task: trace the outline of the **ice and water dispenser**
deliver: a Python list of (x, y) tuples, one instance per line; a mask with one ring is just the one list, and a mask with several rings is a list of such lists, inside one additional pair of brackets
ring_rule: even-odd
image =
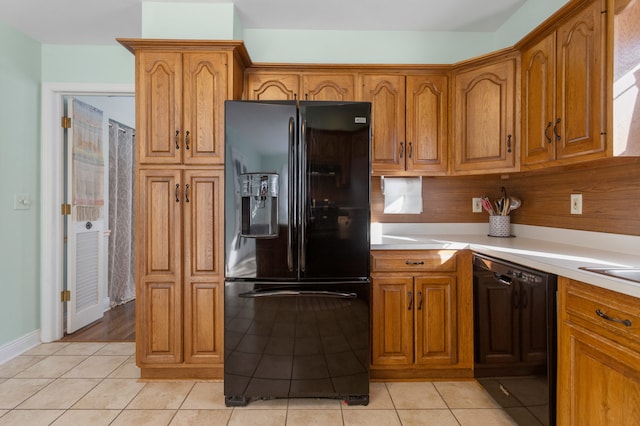
[(278, 236), (278, 174), (274, 173), (247, 173), (241, 175), (242, 225), (241, 234), (244, 237), (257, 238), (274, 238)]

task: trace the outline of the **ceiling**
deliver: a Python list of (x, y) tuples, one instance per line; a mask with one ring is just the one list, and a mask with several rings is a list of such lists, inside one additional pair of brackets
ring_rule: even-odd
[[(528, 0), (198, 0), (154, 0), (158, 2), (234, 3), (244, 29), (364, 30), (382, 31), (494, 31)], [(83, 44), (104, 45), (115, 44), (115, 37), (141, 37), (141, 12), (143, 0), (0, 0), (0, 21), (44, 44)]]

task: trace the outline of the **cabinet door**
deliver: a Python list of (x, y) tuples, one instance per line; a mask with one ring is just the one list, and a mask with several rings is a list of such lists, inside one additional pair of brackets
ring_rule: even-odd
[(177, 363), (182, 361), (182, 326), (181, 249), (182, 245), (180, 225), (181, 221), (182, 185), (179, 170), (153, 170), (141, 169), (139, 173), (136, 218), (136, 254), (138, 279), (136, 309), (137, 320), (136, 334), (138, 364), (152, 364)]
[(557, 44), (557, 79), (558, 83), (557, 114), (560, 121), (557, 132), (559, 136), (556, 149), (557, 159), (565, 159), (580, 155), (605, 153), (605, 106), (606, 99), (605, 92), (605, 64), (603, 24), (606, 15), (600, 12), (607, 9), (597, 0), (574, 17), (570, 19), (558, 29)]
[(223, 359), (222, 343), (223, 339), (223, 288), (224, 284), (223, 261), (224, 256), (223, 247), (224, 232), (223, 209), (223, 171), (185, 171), (184, 228), (184, 303), (185, 313), (184, 317), (185, 363), (221, 363)]
[(192, 52), (184, 53), (183, 108), (183, 124), (180, 137), (181, 145), (184, 155), (184, 163), (189, 164), (220, 164), (224, 162), (224, 101), (228, 98), (227, 52)]
[(300, 78), (298, 74), (267, 73), (265, 72), (254, 72), (247, 75), (247, 80), (246, 99), (251, 100), (296, 100), (300, 91)]
[(624, 347), (583, 328), (563, 323), (561, 327), (561, 334), (558, 357), (558, 425), (636, 425), (640, 416), (640, 356), (637, 352)]
[(415, 359), (417, 364), (454, 365), (457, 361), (457, 335), (456, 304), (457, 292), (455, 275), (431, 276), (415, 277), (416, 300), (415, 305), (415, 347), (416, 355)]
[(406, 77), (406, 167), (407, 171), (417, 171), (427, 173), (431, 175), (444, 175), (447, 171), (447, 158), (448, 144), (447, 140), (448, 110), (448, 78), (444, 75), (417, 75)]
[(555, 153), (556, 139), (553, 131), (556, 119), (555, 106), (556, 98), (555, 61), (556, 33), (553, 32), (535, 45), (525, 51), (522, 57), (522, 123), (521, 128), (523, 141), (522, 146), (522, 165), (530, 165), (544, 163), (555, 159)]
[(302, 77), (302, 86), (303, 100), (328, 101), (352, 101), (356, 98), (354, 92), (355, 86), (355, 74), (329, 74), (325, 75), (315, 74), (304, 74)]
[(455, 75), (455, 89), (453, 142), (454, 154), (454, 171), (458, 173), (495, 172), (515, 171), (517, 167), (515, 123), (516, 115), (516, 90), (515, 79), (516, 61), (512, 57), (501, 61), (470, 70), (459, 72)]
[(401, 75), (363, 75), (361, 81), (362, 87), (361, 100), (372, 102), (372, 167), (374, 173), (378, 173), (394, 171), (404, 171), (406, 151), (405, 141), (405, 77)]
[(408, 365), (413, 363), (413, 306), (415, 302), (415, 296), (413, 292), (413, 277), (373, 277), (372, 314), (372, 363), (382, 365)]
[(136, 54), (136, 143), (138, 147), (138, 163), (143, 164), (178, 164), (182, 162), (179, 134), (182, 130), (180, 126), (181, 121), (182, 83), (182, 54), (174, 52), (141, 51)]

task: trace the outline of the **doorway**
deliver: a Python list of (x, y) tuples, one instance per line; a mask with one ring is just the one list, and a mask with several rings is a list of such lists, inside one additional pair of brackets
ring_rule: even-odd
[(89, 84), (67, 83), (42, 83), (42, 118), (41, 127), (42, 131), (41, 158), (41, 268), (41, 341), (46, 342), (63, 339), (64, 333), (64, 305), (60, 298), (65, 287), (64, 246), (65, 217), (60, 214), (61, 207), (65, 202), (65, 182), (63, 145), (64, 141), (64, 133), (59, 121), (64, 114), (64, 101), (65, 97), (84, 96), (107, 97), (135, 97), (135, 88), (133, 84)]

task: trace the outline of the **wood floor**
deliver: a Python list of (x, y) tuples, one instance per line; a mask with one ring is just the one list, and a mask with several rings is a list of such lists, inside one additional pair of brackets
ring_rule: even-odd
[(117, 306), (104, 313), (104, 317), (96, 321), (71, 334), (67, 334), (60, 340), (64, 341), (85, 342), (108, 342), (135, 341), (135, 299), (122, 305)]

